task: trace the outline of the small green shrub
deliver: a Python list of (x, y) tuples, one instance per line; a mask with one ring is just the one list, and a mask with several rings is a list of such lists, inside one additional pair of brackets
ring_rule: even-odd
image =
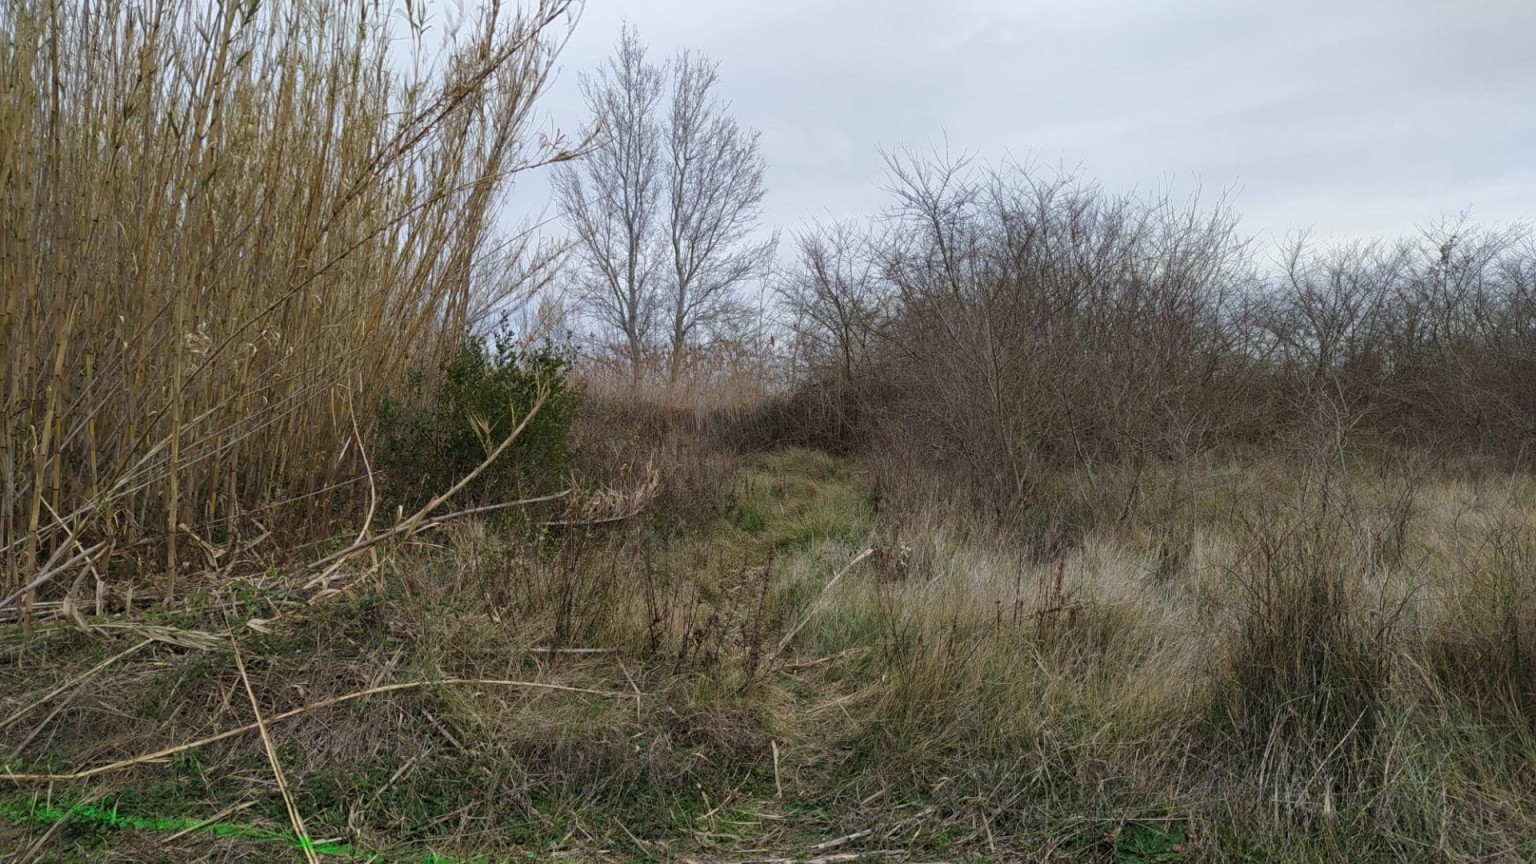
[(574, 454), (571, 435), (581, 393), (568, 382), (569, 358), (549, 344), (532, 351), (521, 347), (504, 332), (489, 338), (470, 336), (443, 366), (434, 393), (422, 394), (420, 377), (408, 398), (386, 397), (380, 404), (375, 466), (384, 474), (383, 493), (390, 503), (410, 509), (421, 506), (474, 470), (525, 418), (543, 392), (547, 394), (541, 407), (513, 444), (455, 498), (456, 505), (473, 506), (546, 494), (560, 488)]

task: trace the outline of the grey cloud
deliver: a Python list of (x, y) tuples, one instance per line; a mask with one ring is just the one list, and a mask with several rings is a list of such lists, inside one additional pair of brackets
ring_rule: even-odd
[(884, 204), (878, 148), (942, 144), (997, 162), (1008, 153), (1083, 166), (1086, 173), (1114, 188), (1157, 185), (1172, 177), (1196, 178), (1206, 189), (1240, 189), (1235, 205), (1250, 230), (1280, 233), (1313, 224), (1321, 231), (1399, 233), (1469, 205), (1491, 222), (1520, 219), (1536, 210), (1536, 119), (1536, 3), (1523, 0), (1296, 0), (1283, 4), (1236, 3), (1229, 0), (963, 0), (942, 4), (912, 0), (793, 0), (753, 4), (677, 0), (618, 3), (593, 1), (587, 7), (546, 107), (556, 124), (571, 130), (583, 120), (573, 79), (605, 56), (623, 18), (633, 21), (661, 57), (680, 47), (698, 48), (722, 61), (722, 87), (743, 122), (761, 130), (770, 168), (770, 220), (789, 229), (810, 217), (875, 212)]

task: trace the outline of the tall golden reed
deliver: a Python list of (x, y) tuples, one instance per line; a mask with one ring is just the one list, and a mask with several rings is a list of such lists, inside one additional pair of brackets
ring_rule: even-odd
[(519, 11), (490, 5), (457, 31), (434, 64), (418, 62), (441, 27), (424, 26), (420, 0), (312, 0), (209, 2), (198, 0), (0, 0), (0, 397), (3, 401), (0, 464), (0, 600), (73, 566), (100, 566), (117, 550), (163, 546), (168, 601), (194, 544), (224, 542), (237, 514), (282, 501), (302, 501), (306, 520), (339, 511), (359, 487), (352, 418), (461, 338), (477, 298), (472, 272), (512, 242), (498, 236), (494, 204), (511, 174), (565, 155), (556, 142), (531, 138), (531, 111), (574, 13), (573, 0), (535, 0)]

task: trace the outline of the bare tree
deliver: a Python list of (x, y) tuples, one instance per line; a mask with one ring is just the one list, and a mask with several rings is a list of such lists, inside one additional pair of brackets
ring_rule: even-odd
[(655, 316), (660, 263), (656, 224), (662, 187), (660, 105), (663, 95), (663, 71), (646, 61), (645, 48), (633, 26), (624, 26), (615, 53), (595, 76), (581, 76), (581, 89), (600, 132), (599, 144), (583, 159), (560, 165), (555, 173), (555, 191), (561, 209), (575, 236), (588, 304), (601, 322), (617, 331), (625, 343), (632, 375), (638, 379)]
[(555, 182), (560, 205), (574, 231), (600, 319), (617, 330), (627, 342), (632, 374), (639, 379), (647, 344), (665, 348), (669, 378), (676, 380), (689, 350), (742, 311), (737, 289), (766, 272), (776, 240), (754, 240), (762, 214), (765, 162), (760, 154), (758, 133), (740, 126), (717, 95), (718, 63), (687, 51), (662, 67), (649, 63), (634, 27), (623, 28), (616, 53), (596, 76), (582, 78), (583, 92), (601, 132), (597, 148), (587, 159), (562, 167)]
[(764, 273), (771, 259), (775, 240), (752, 242), (761, 217), (766, 163), (759, 151), (759, 133), (742, 128), (728, 113), (728, 105), (713, 94), (718, 81), (718, 63), (691, 52), (682, 52), (671, 67), (673, 90), (667, 141), (669, 249), (671, 261), (669, 359), (669, 378), (676, 380), (684, 354), (702, 330), (706, 330), (738, 310), (733, 289)]

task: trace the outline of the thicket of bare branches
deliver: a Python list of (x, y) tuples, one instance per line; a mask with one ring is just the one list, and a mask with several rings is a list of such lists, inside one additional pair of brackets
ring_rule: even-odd
[(959, 160), (901, 155), (887, 157), (891, 207), (868, 231), (851, 225), (818, 226), (799, 238), (799, 261), (779, 289), (793, 316), (804, 388), (780, 405), (772, 434), (800, 442), (795, 430), (817, 429), (843, 446), (875, 445), (887, 475), (939, 477), (998, 511), (1033, 506), (1049, 473), (1065, 469), (1091, 476), (1106, 464), (1183, 459), (1226, 446), (1281, 443), (1323, 431), (1417, 446), (1475, 448), (1526, 461), (1536, 429), (1536, 243), (1524, 228), (1486, 229), (1464, 220), (1443, 222), (1406, 241), (1321, 247), (1300, 237), (1270, 257), (1255, 251), (1228, 207), (1153, 195), (1113, 194), (1074, 175), (1016, 163), (987, 169)]
[(1486, 228), (1464, 218), (1437, 223), (1415, 237), (1391, 243), (1355, 244), (1319, 249), (1305, 238), (1296, 239), (1285, 248), (1277, 274), (1253, 306), (1254, 334), (1266, 361), (1267, 382), (1294, 410), (1279, 412), (1272, 422), (1281, 425), (1306, 420), (1306, 406), (1323, 400), (1345, 412), (1359, 424), (1405, 441), (1467, 444), (1525, 462), (1536, 433), (1536, 351), (1532, 299), (1536, 281), (1536, 239), (1524, 227)]
[(785, 353), (791, 372), (791, 389), (774, 408), (759, 415), (751, 437), (775, 444), (792, 444), (844, 451), (866, 443), (870, 424), (867, 412), (881, 401), (874, 368), (882, 332), (891, 313), (891, 297), (880, 271), (880, 242), (857, 221), (845, 220), (811, 226), (795, 236), (796, 265), (777, 279), (774, 292), (781, 309), (788, 338)]
[(880, 278), (878, 241), (867, 235), (855, 221), (840, 221), (827, 224), (816, 224), (795, 236), (799, 268), (780, 282), (776, 292), (790, 314), (789, 326), (795, 341), (794, 348), (804, 372), (845, 382), (854, 380), (870, 361), (889, 306)]

